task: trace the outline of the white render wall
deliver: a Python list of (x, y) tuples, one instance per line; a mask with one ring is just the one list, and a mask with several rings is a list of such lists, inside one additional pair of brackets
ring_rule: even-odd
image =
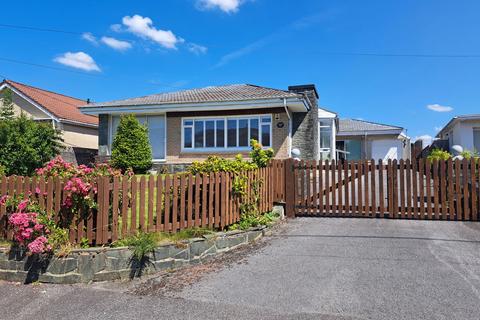
[(451, 132), (453, 145), (459, 145), (468, 150), (474, 150), (473, 131), (474, 128), (480, 128), (480, 120), (466, 120), (464, 121), (460, 121), (455, 124), (450, 132)]

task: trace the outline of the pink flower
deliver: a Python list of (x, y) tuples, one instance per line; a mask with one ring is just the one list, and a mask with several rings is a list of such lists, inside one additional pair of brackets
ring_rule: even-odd
[(22, 200), (24, 201), (20, 202), (17, 208), (18, 212), (23, 212), (26, 208), (29, 202), (28, 198), (27, 200)]
[(31, 253), (36, 254), (42, 253), (45, 252), (46, 249), (45, 244), (47, 241), (47, 240), (44, 236), (40, 236), (33, 241), (27, 245), (27, 247)]
[(4, 196), (0, 197), (0, 205), (5, 205), (7, 200), (8, 200), (9, 196), (7, 195), (2, 195)]

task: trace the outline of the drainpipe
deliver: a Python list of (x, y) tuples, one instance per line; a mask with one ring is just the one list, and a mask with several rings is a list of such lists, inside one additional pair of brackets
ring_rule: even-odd
[(292, 122), (291, 118), (287, 105), (286, 98), (283, 98), (283, 103), (285, 111), (287, 115), (288, 121), (288, 154), (289, 158), (291, 158), (292, 142)]

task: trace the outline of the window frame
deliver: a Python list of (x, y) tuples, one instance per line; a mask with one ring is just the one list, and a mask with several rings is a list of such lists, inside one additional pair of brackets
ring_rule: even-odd
[[(269, 125), (270, 146), (264, 146), (265, 150), (273, 146), (273, 128), (272, 124), (273, 120), (271, 114), (260, 114), (258, 115), (243, 115), (221, 116), (203, 116), (181, 117), (181, 152), (189, 153), (190, 152), (231, 152), (246, 151), (250, 150), (250, 146), (239, 146), (239, 120), (247, 120), (248, 130), (248, 142), (251, 138), (251, 119), (256, 119), (258, 122), (258, 139), (261, 139), (262, 133), (262, 125)], [(192, 127), (194, 126), (185, 125), (185, 121), (203, 121), (205, 129), (205, 123), (208, 121), (214, 121), (214, 139), (215, 147), (205, 147), (206, 143), (206, 130), (204, 130), (204, 147), (196, 147), (193, 143), (191, 148), (185, 148), (184, 144), (185, 140), (184, 133), (185, 135), (185, 127)], [(236, 120), (236, 147), (228, 147), (228, 120)], [(217, 147), (217, 128), (218, 120), (223, 120), (223, 139), (224, 137), (223, 147)], [(268, 118), (268, 122), (264, 123), (262, 122), (262, 118)]]
[[(133, 114), (137, 117), (145, 117), (147, 125), (148, 127), (148, 117), (158, 117), (163, 116), (164, 120), (164, 158), (152, 158), (152, 161), (157, 163), (162, 162), (166, 162), (167, 152), (167, 125), (168, 127), (167, 117), (166, 113), (150, 113), (146, 114), (140, 113), (138, 114)], [(108, 155), (111, 156), (111, 152), (113, 140), (114, 139), (113, 134), (113, 117), (120, 117), (126, 113), (112, 113), (114, 114), (109, 114), (108, 121), (109, 132), (108, 133)], [(149, 132), (149, 140), (150, 138), (150, 130)]]
[[(318, 139), (319, 137), (318, 145), (319, 155), (320, 159), (330, 159), (333, 146), (332, 147), (333, 126), (333, 121), (335, 121), (331, 118), (318, 118)], [(329, 143), (330, 147), (326, 148), (325, 147), (321, 147), (322, 141), (322, 129), (325, 129), (328, 128), (330, 141)], [(322, 122), (328, 122), (328, 124), (323, 125)], [(327, 155), (326, 157), (323, 155)]]

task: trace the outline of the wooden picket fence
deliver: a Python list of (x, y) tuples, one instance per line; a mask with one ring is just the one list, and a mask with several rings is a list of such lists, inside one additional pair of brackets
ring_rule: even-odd
[(352, 161), (348, 162), (322, 161), (289, 161), (287, 173), (293, 181), (293, 194), (287, 202), (287, 216), (303, 216), (314, 215), (336, 217), (372, 217), (414, 219), (445, 220), (475, 221), (479, 220), (479, 176), (479, 163), (472, 159), (466, 160), (430, 161), (422, 159), (417, 161), (391, 160), (386, 164), (381, 161)]
[[(70, 229), (70, 241), (75, 244), (87, 239), (90, 244), (100, 245), (106, 244), (126, 236), (134, 234), (140, 230), (146, 232), (176, 232), (185, 228), (200, 227), (222, 229), (239, 221), (240, 217), (241, 205), (255, 200), (254, 186), (258, 189), (259, 211), (264, 212), (271, 211), (274, 199), (274, 188), (272, 184), (274, 171), (272, 166), (246, 172), (247, 188), (242, 196), (233, 194), (232, 189), (236, 177), (230, 173), (216, 173), (208, 175), (179, 174), (151, 176), (116, 177), (112, 178), (104, 177), (98, 178), (95, 183), (98, 190), (97, 194), (91, 196), (96, 198), (97, 208), (78, 214), (82, 218), (72, 222)], [(13, 176), (2, 178), (0, 182), (0, 195), (23, 195), (26, 199), (28, 194), (38, 201), (41, 208), (54, 217), (63, 214), (62, 206), (66, 193), (63, 189), (66, 181), (60, 178), (28, 177)], [(0, 237), (11, 238), (11, 232), (8, 227), (5, 206), (0, 206)]]

